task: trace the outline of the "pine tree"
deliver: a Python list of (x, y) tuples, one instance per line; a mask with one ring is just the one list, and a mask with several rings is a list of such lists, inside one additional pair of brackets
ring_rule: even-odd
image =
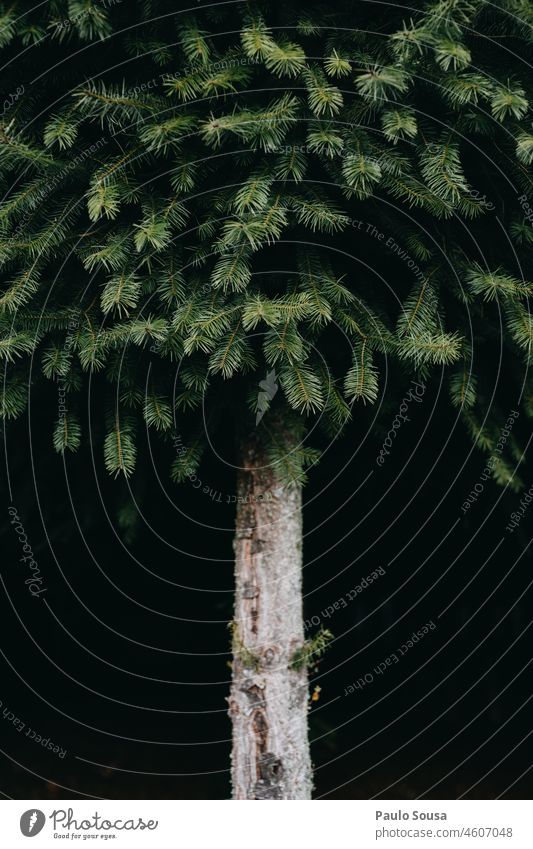
[[(502, 344), (509, 382), (527, 382), (523, 408), (531, 416), (529, 377), (533, 324), (529, 310), (530, 226), (519, 203), (528, 194), (533, 135), (528, 99), (532, 77), (522, 59), (531, 43), (532, 10), (525, 0), (430, 0), (416, 11), (357, 2), (222, 4), (182, 15), (169, 0), (131, 0), (126, 4), (53, 0), (43, 5), (14, 2), (0, 11), (0, 42), (6, 70), (2, 78), (4, 108), (0, 121), (0, 263), (0, 356), (4, 362), (0, 407), (6, 420), (23, 415), (31, 385), (41, 381), (64, 386), (69, 410), (52, 428), (51, 445), (60, 453), (83, 450), (89, 436), (82, 411), (89, 381), (98, 381), (109, 400), (101, 413), (103, 461), (111, 476), (137, 475), (139, 429), (149, 427), (169, 448), (169, 474), (178, 484), (197, 470), (205, 453), (201, 405), (217, 414), (212, 426), (232, 427), (239, 445), (236, 538), (236, 591), (230, 712), (234, 728), (233, 781), (235, 798), (309, 798), (311, 769), (307, 740), (307, 665), (315, 649), (304, 640), (301, 589), (301, 487), (319, 454), (306, 437), (316, 426), (337, 437), (353, 415), (379, 404), (388, 370), (388, 392), (402, 392), (406, 378), (446, 380), (467, 437), (489, 454), (504, 416), (502, 403), (485, 408), (493, 390), (486, 363)], [(493, 467), (498, 482), (514, 483), (514, 454)], [(394, 280), (371, 272), (386, 252), (394, 261)]]

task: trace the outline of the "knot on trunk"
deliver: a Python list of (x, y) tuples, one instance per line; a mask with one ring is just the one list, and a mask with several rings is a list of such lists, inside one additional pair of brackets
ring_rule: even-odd
[(277, 649), (274, 647), (267, 647), (262, 653), (262, 664), (263, 668), (267, 668), (272, 666), (276, 660), (277, 654)]
[(264, 685), (262, 686), (251, 679), (246, 679), (239, 688), (247, 697), (249, 702), (249, 707), (247, 713), (249, 714), (256, 710), (265, 706), (264, 695)]

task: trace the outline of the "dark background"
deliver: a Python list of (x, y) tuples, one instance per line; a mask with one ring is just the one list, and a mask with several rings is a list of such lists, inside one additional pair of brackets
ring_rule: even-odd
[[(106, 476), (99, 445), (95, 445), (94, 465), (88, 449), (64, 461), (50, 450), (49, 418), (41, 414), (37, 396), (27, 419), (19, 421), (5, 440), (10, 485), (3, 498), (2, 543), (3, 556), (1, 701), (39, 734), (68, 750), (64, 759), (42, 749), (2, 718), (1, 790), (9, 797), (224, 798), (229, 796), (230, 723), (226, 714), (230, 669), (228, 622), (232, 616), (232, 531), (235, 506), (224, 502), (235, 490), (230, 436), (215, 445), (224, 459), (207, 458), (198, 475), (220, 498), (168, 481), (168, 455), (154, 444), (140, 449), (140, 470), (127, 486)], [(522, 497), (489, 483), (466, 515), (460, 509), (487, 462), (458, 425), (436, 377), (419, 404), (412, 403), (383, 468), (374, 462), (387, 429), (373, 430), (368, 412), (358, 415), (344, 438), (330, 445), (305, 488), (305, 616), (319, 616), (336, 637), (309, 686), (323, 688), (309, 711), (317, 798), (366, 798), (376, 795), (389, 798), (526, 797), (531, 794), (531, 678), (529, 513), (512, 535), (504, 529)], [(48, 591), (36, 600), (27, 591), (21, 550), (7, 512), (10, 502), (17, 508)], [(345, 687), (371, 671), (430, 619), (438, 625), (396, 664), (363, 688), (345, 696)], [(387, 572), (344, 608), (325, 619), (320, 613), (380, 565)], [(143, 515), (135, 530), (120, 528), (116, 513), (135, 497)], [(515, 437), (528, 437), (522, 414), (513, 429)], [(528, 489), (527, 468), (520, 473)]]

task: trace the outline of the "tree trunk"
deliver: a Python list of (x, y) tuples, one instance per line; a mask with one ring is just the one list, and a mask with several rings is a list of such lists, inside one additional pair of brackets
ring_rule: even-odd
[(235, 615), (233, 624), (233, 677), (228, 710), (233, 724), (232, 776), (233, 799), (311, 799), (312, 777), (308, 737), (308, 680), (306, 667), (295, 668), (291, 665), (296, 651), (304, 645), (302, 605), (302, 513), (301, 490), (295, 485), (283, 486), (275, 465), (269, 465), (264, 447), (255, 435), (243, 443), (239, 476), (235, 548)]

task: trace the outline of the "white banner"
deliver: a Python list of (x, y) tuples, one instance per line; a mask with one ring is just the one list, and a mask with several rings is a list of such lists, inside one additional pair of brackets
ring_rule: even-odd
[(0, 806), (1, 845), (8, 848), (29, 845), (28, 840), (35, 838), (35, 847), (68, 844), (131, 847), (182, 847), (190, 849), (280, 849), (285, 846), (306, 849), (386, 847), (408, 847), (412, 849), (435, 849), (454, 846), (475, 849), (482, 846), (518, 849), (532, 849), (531, 804), (527, 801), (371, 801), (261, 802), (142, 800), (27, 801), (4, 801)]

